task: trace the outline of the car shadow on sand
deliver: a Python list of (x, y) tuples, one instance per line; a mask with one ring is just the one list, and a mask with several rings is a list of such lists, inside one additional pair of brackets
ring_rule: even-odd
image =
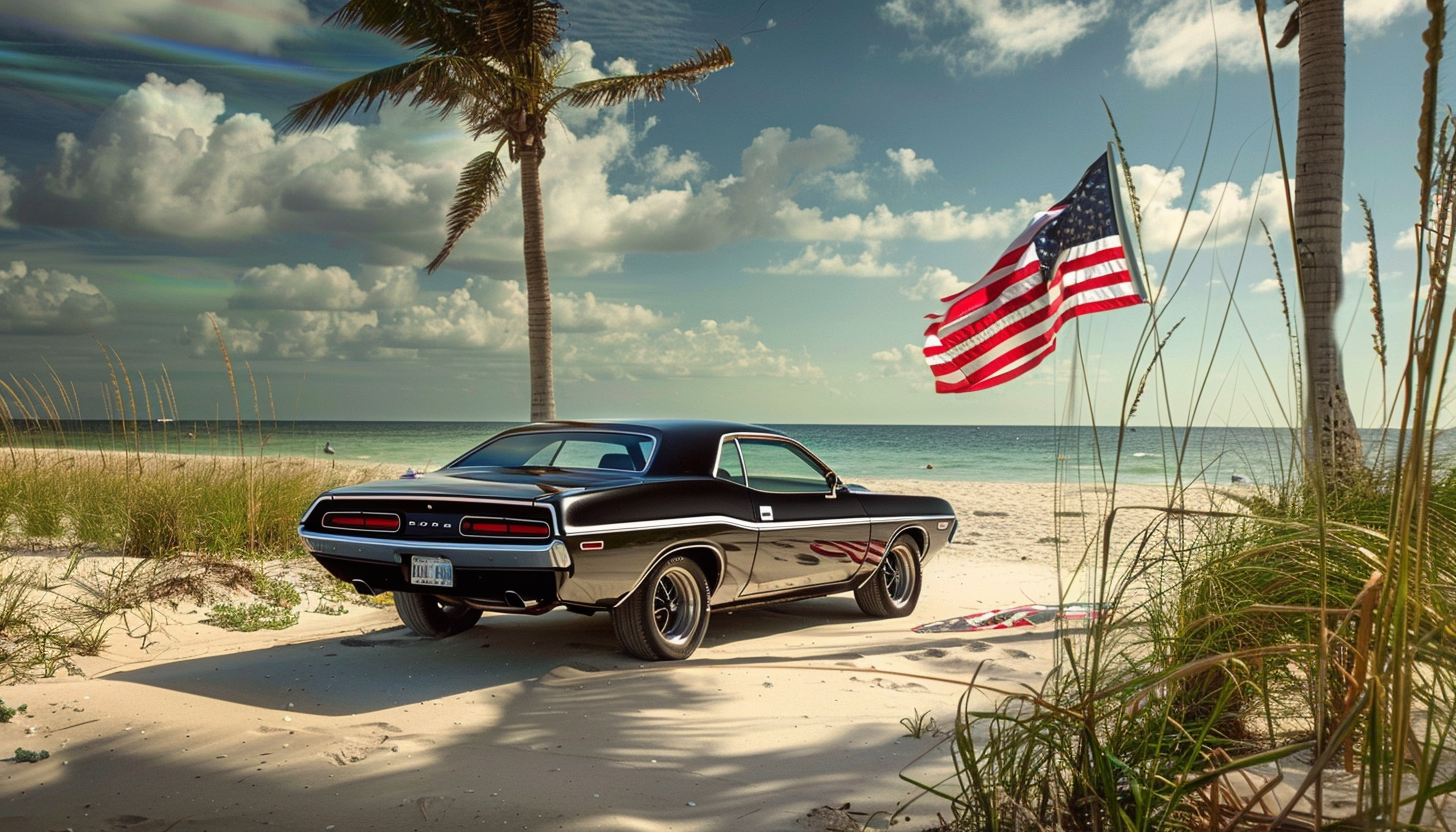
[[(607, 614), (585, 616), (557, 610), (542, 616), (487, 615), (470, 631), (441, 641), (423, 638), (398, 625), (359, 634), (271, 646), (260, 649), (149, 665), (108, 673), (108, 679), (158, 687), (240, 704), (333, 716), (364, 713), (532, 680), (563, 666), (590, 672), (636, 668), (648, 664), (620, 651)], [(733, 664), (748, 661), (839, 661), (860, 658), (875, 651), (873, 643), (846, 652), (838, 640), (828, 637), (822, 649), (817, 646), (816, 631), (832, 637), (841, 626), (868, 621), (850, 598), (826, 598), (714, 613), (703, 648), (688, 662)], [(755, 640), (789, 637), (793, 650), (742, 656)], [(884, 652), (900, 652), (904, 647), (897, 638)]]

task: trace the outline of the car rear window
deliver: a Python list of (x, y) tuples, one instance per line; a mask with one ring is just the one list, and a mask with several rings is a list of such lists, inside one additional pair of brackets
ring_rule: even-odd
[(654, 440), (646, 435), (597, 431), (543, 431), (508, 435), (492, 439), (454, 463), (450, 467), (528, 467), (594, 469), (640, 472), (645, 471), (655, 446)]

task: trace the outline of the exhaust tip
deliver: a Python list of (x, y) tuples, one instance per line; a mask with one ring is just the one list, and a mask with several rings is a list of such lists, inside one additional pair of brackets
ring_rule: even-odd
[(510, 606), (521, 609), (524, 609), (535, 602), (529, 602), (520, 595), (515, 590), (507, 590), (504, 594), (504, 599)]
[(366, 596), (373, 596), (379, 594), (362, 579), (354, 579), (349, 583), (354, 587), (358, 594)]

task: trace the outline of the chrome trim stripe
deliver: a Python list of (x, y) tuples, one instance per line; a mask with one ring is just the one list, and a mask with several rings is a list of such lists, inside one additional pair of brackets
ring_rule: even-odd
[(306, 531), (300, 528), (300, 534), (312, 554), (358, 559), (390, 564), (397, 563), (397, 556), (417, 555), (447, 557), (457, 566), (467, 568), (525, 568), (555, 569), (562, 568), (553, 562), (551, 551), (554, 540), (539, 546), (508, 545), (460, 542), (394, 540), (336, 535)]
[(564, 532), (569, 535), (598, 534), (679, 528), (713, 524), (728, 525), (753, 531), (778, 530), (800, 528), (816, 528), (879, 523), (903, 523), (947, 519), (954, 519), (954, 515), (933, 515), (899, 516), (771, 522), (757, 522), (721, 515), (710, 515), (651, 521), (630, 522), (579, 526), (567, 524)]

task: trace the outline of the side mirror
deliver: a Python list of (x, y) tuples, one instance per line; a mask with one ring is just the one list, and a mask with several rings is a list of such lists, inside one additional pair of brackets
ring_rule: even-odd
[(839, 476), (831, 470), (825, 475), (826, 485), (830, 492), (825, 496), (829, 499), (836, 498), (839, 490), (845, 488), (845, 484)]

